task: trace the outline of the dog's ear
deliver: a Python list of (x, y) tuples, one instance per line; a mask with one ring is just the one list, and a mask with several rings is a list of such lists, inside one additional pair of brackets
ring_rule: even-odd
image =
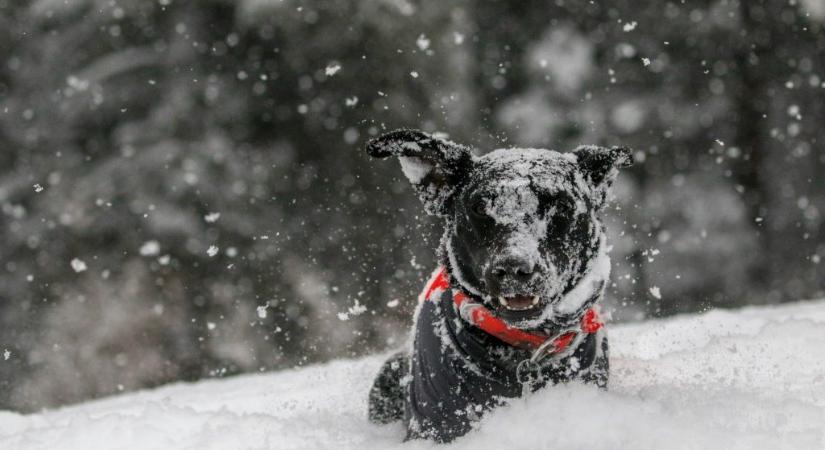
[(472, 167), (472, 154), (469, 148), (418, 130), (400, 129), (383, 135), (368, 142), (366, 149), (370, 156), (381, 158), (398, 156), (402, 170), (423, 202), (427, 212), (436, 215), (444, 215), (448, 213), (452, 195), (456, 189), (467, 178)]
[(632, 151), (626, 147), (613, 147), (609, 148), (592, 145), (583, 145), (576, 148), (573, 152), (576, 157), (578, 166), (584, 177), (592, 187), (596, 196), (596, 203), (602, 206), (605, 202), (606, 193), (618, 174), (619, 169), (629, 167), (633, 165)]

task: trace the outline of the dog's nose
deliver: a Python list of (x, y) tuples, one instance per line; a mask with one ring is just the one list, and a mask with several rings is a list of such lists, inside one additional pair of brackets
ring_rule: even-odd
[(492, 267), (491, 274), (500, 282), (508, 278), (520, 281), (526, 281), (532, 276), (535, 270), (535, 264), (525, 258), (510, 256), (498, 260)]

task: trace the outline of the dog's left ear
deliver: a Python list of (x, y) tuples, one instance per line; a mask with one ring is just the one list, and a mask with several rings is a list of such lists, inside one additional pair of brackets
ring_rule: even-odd
[(612, 184), (618, 174), (619, 169), (632, 166), (634, 162), (631, 149), (624, 147), (615, 147), (609, 148), (592, 145), (583, 145), (576, 148), (573, 152), (577, 159), (578, 166), (585, 178), (592, 187), (597, 196), (597, 204), (604, 205), (607, 191)]
[(400, 129), (385, 134), (368, 142), (366, 149), (370, 156), (381, 158), (392, 156), (398, 157), (403, 171), (424, 204), (426, 210), (429, 214), (444, 215), (448, 213), (453, 194), (458, 186), (465, 180), (472, 168), (472, 154), (469, 148), (418, 130), (408, 129)]

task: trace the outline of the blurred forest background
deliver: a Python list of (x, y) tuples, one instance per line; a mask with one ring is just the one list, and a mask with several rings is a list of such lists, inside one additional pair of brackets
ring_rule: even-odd
[(174, 381), (278, 369), (402, 345), (419, 288), (432, 269), (440, 228), (424, 214), (396, 164), (367, 159), (363, 142), (382, 131), (406, 126), (441, 132), (482, 152), (506, 146), (532, 146), (568, 150), (580, 143), (633, 146), (638, 164), (620, 178), (607, 222), (612, 238), (614, 269), (607, 307), (616, 321), (751, 304), (773, 303), (825, 296), (825, 2), (820, 0), (572, 1), (248, 0), (244, 1), (118, 0), (0, 0), (0, 409), (32, 410)]

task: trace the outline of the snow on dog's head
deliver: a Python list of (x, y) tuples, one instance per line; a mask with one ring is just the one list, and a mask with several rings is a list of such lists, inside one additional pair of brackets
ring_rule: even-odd
[(540, 328), (547, 322), (560, 322), (579, 313), (585, 302), (602, 289), (609, 272), (609, 260), (605, 254), (604, 231), (598, 216), (606, 201), (608, 190), (620, 168), (632, 165), (631, 153), (628, 149), (581, 146), (569, 153), (541, 149), (501, 148), (480, 157), (473, 156), (470, 148), (415, 130), (397, 130), (373, 140), (367, 146), (368, 154), (377, 157), (398, 156), (402, 169), (429, 212), (447, 219), (442, 246), (445, 262), (454, 278), (464, 290), (481, 298), (496, 314), (514, 325), (524, 328)]

